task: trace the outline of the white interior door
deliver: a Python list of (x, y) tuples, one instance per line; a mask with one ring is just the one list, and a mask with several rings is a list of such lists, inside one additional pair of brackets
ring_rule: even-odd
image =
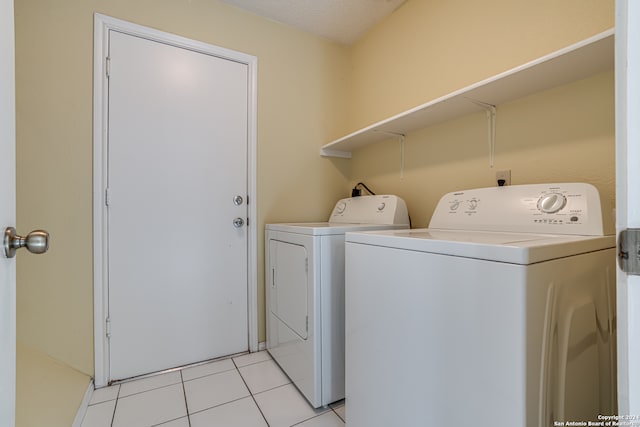
[[(629, 228), (640, 228), (640, 119), (640, 20), (640, 3), (635, 0), (616, 0), (616, 7), (616, 181), (617, 185), (616, 198), (616, 222), (618, 231)], [(628, 275), (618, 269), (617, 291), (618, 358), (618, 398), (620, 414), (640, 416), (640, 276)]]
[(247, 229), (245, 224), (233, 223), (236, 218), (246, 222), (247, 214), (248, 77), (246, 64), (111, 30), (109, 37), (108, 140), (108, 259), (110, 350), (110, 379), (121, 379), (248, 350), (247, 289)]
[[(15, 227), (15, 98), (14, 23), (13, 0), (0, 0), (0, 169), (0, 232), (9, 226)], [(15, 303), (16, 299), (15, 288), (15, 258), (9, 259), (5, 257), (4, 251), (0, 249), (0, 410), (0, 425), (5, 426), (13, 426), (15, 422), (15, 377), (16, 355), (15, 338), (16, 318)]]

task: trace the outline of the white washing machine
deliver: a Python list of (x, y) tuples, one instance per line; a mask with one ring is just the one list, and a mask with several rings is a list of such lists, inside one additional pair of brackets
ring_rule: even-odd
[(598, 421), (598, 416), (616, 413), (615, 377), (615, 240), (610, 208), (602, 208), (598, 192), (592, 185), (575, 183), (500, 187), (456, 192), (443, 196), (427, 229), (346, 234), (346, 420), (349, 427), (403, 426), (548, 427), (567, 421)]
[(326, 223), (266, 224), (266, 250), (267, 344), (268, 351), (296, 386), (314, 407), (325, 406), (344, 397), (344, 236), (347, 231), (409, 228), (409, 219), (406, 204), (402, 199), (392, 195), (377, 195), (343, 199), (338, 201)]

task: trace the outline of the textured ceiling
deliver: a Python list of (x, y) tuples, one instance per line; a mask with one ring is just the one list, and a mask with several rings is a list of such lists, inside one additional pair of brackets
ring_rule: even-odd
[(391, 13), (406, 0), (222, 0), (226, 3), (262, 16), (344, 44), (352, 44), (372, 26)]

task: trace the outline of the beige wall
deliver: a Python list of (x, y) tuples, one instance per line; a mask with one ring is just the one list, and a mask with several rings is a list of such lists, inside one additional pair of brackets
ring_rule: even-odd
[(543, 0), (539, 1), (517, 0), (409, 0), (387, 19), (375, 27), (353, 46), (351, 54), (353, 73), (351, 88), (350, 126), (355, 130), (512, 68), (608, 29), (614, 27), (614, 0)]
[(405, 141), (405, 155), (404, 178), (400, 176), (400, 150), (398, 140), (389, 140), (354, 152), (351, 171), (353, 182), (364, 181), (376, 192), (398, 194), (407, 202), (413, 227), (426, 227), (440, 197), (451, 191), (495, 185), (495, 170), (511, 169), (512, 184), (555, 182), (590, 182), (598, 188), (606, 202), (613, 202), (615, 193), (614, 108), (614, 89), (613, 72), (607, 72), (584, 80), (533, 95), (498, 107), (497, 112), (494, 167), (490, 169), (486, 115), (481, 112), (434, 126), (409, 134)]
[[(383, 143), (357, 151), (352, 160), (319, 158), (318, 147), (339, 136), (555, 50), (613, 26), (613, 0), (524, 1), (410, 0), (349, 49), (240, 11), (213, 0), (67, 0), (60, 2), (21, 0), (16, 2), (18, 226), (22, 230), (45, 227), (53, 234), (51, 253), (45, 257), (21, 256), (18, 262), (18, 339), (86, 373), (93, 373), (92, 216), (92, 40), (93, 12), (97, 12), (258, 56), (258, 230), (267, 222), (324, 220), (337, 198), (345, 196), (355, 182), (364, 181), (379, 193), (398, 193), (407, 200), (415, 226), (425, 226), (437, 199), (449, 189), (491, 185), (494, 170), (489, 169), (484, 114), (478, 113), (408, 135), (404, 180), (399, 180), (399, 152), (395, 143)], [(613, 75), (608, 73), (498, 107), (496, 169), (511, 168), (514, 183), (566, 180), (593, 181), (609, 198), (613, 198)], [(260, 340), (264, 339), (263, 233), (259, 231)]]
[[(265, 222), (294, 220), (319, 220), (327, 217), (332, 204), (346, 187), (345, 163), (328, 163), (318, 156), (318, 147), (345, 124), (347, 51), (344, 47), (229, 7), (215, 0), (66, 0), (62, 3), (39, 0), (21, 0), (16, 3), (17, 129), (17, 214), (19, 230), (46, 228), (52, 235), (50, 254), (40, 257), (24, 255), (18, 261), (18, 339), (85, 373), (93, 374), (92, 165), (92, 88), (93, 12), (100, 13), (254, 55), (258, 57), (258, 230), (262, 230)], [(260, 339), (264, 341), (264, 279), (259, 275)], [(259, 272), (263, 271), (263, 233), (259, 231)]]
[[(490, 169), (485, 113), (481, 112), (412, 133), (406, 139), (404, 179), (400, 179), (400, 151), (396, 139), (354, 151), (349, 177), (351, 186), (362, 180), (378, 193), (396, 193), (406, 199), (415, 226), (426, 227), (439, 198), (448, 191), (494, 185), (496, 170), (511, 169), (513, 184), (561, 181), (587, 181), (597, 186), (606, 200), (614, 201), (614, 89), (613, 72), (605, 74), (541, 93), (498, 107), (496, 128), (495, 167)], [(614, 0), (592, 0), (544, 1), (494, 0), (476, 2), (465, 0), (408, 0), (405, 4), (353, 46), (351, 54), (353, 73), (349, 131), (353, 131), (552, 52), (608, 29), (614, 26)]]

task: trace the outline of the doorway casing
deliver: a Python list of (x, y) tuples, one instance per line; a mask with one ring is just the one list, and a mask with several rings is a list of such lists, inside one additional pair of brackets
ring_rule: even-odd
[(109, 365), (109, 344), (107, 336), (108, 298), (107, 239), (107, 221), (105, 199), (107, 172), (108, 88), (104, 77), (107, 70), (108, 35), (110, 30), (115, 30), (132, 35), (246, 64), (248, 69), (247, 190), (248, 202), (248, 221), (247, 264), (247, 278), (248, 282), (247, 297), (249, 351), (258, 351), (257, 271), (257, 209), (256, 204), (257, 104), (257, 58), (253, 56), (156, 30), (96, 13), (94, 20), (94, 87), (93, 142), (93, 193), (94, 307), (94, 351), (95, 387), (105, 387), (110, 380)]

